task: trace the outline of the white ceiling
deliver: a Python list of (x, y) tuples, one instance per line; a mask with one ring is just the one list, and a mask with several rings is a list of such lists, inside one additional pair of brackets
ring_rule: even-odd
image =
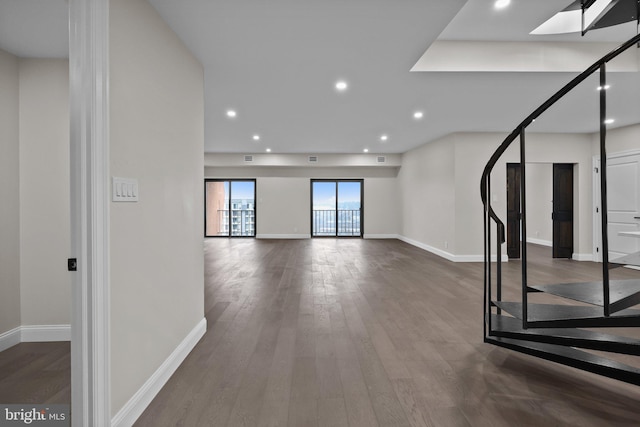
[[(366, 147), (373, 153), (401, 153), (455, 131), (487, 131), (508, 132), (544, 100), (571, 79), (576, 73), (550, 72), (408, 72), (434, 40), (621, 42), (636, 34), (634, 23), (580, 35), (530, 36), (528, 32), (569, 4), (571, 0), (514, 0), (506, 10), (494, 10), (492, 0), (270, 0), (148, 0), (205, 66), (205, 151), (255, 153), (271, 148), (274, 153), (360, 153)], [(0, 0), (0, 48), (21, 56), (60, 57), (67, 53), (66, 0)], [(591, 87), (576, 94), (534, 125), (537, 131), (589, 132), (597, 130), (597, 120), (586, 122), (582, 119), (586, 112), (598, 116)], [(640, 84), (637, 73), (609, 73), (616, 84), (629, 83), (624, 95), (612, 93), (612, 111), (618, 113), (616, 125), (635, 123), (640, 116)], [(350, 84), (345, 93), (335, 92), (334, 83), (343, 78)], [(413, 120), (412, 113), (417, 110), (425, 111), (423, 120)], [(231, 107), (239, 114), (233, 121), (224, 114)], [(382, 134), (390, 135), (387, 142), (379, 141)], [(253, 134), (261, 135), (258, 143), (252, 139)]]
[(0, 49), (10, 52), (19, 56), (28, 57), (59, 58), (68, 56), (68, 5), (67, 0), (0, 0)]

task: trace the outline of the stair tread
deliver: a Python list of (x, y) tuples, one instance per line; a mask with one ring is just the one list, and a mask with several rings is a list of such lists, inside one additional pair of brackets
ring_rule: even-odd
[[(528, 303), (528, 316), (530, 321), (543, 320), (555, 320), (585, 318), (603, 318), (603, 310), (601, 307), (587, 306), (563, 305), (545, 304), (538, 304)], [(499, 307), (516, 318), (521, 319), (522, 307), (522, 303), (501, 301), (502, 302), (493, 302)], [(611, 317), (629, 317), (640, 316), (640, 310), (632, 309), (626, 309), (612, 315)]]
[[(628, 337), (575, 328), (533, 328), (523, 329), (521, 320), (508, 316), (492, 314), (492, 328), (491, 335), (518, 338), (525, 340), (529, 339), (538, 342), (544, 342), (552, 344), (562, 342), (573, 347), (589, 348), (598, 350), (620, 352), (628, 354), (640, 354), (640, 340)], [(611, 347), (615, 347), (614, 351)]]
[(565, 346), (527, 341), (515, 339), (489, 336), (491, 337), (485, 337), (485, 342), (555, 362), (563, 364), (630, 383), (640, 385), (640, 369), (635, 367), (618, 362), (613, 360), (580, 350)]
[[(558, 296), (598, 306), (603, 306), (603, 298), (602, 281), (598, 282), (566, 283), (559, 284), (541, 285), (528, 286), (533, 289)], [(610, 305), (618, 304), (617, 310), (635, 305), (640, 297), (640, 279), (633, 279), (629, 280), (610, 280), (609, 285), (609, 289)]]

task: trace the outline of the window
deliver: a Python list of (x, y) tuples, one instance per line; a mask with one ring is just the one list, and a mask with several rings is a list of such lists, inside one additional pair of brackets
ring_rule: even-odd
[(229, 180), (205, 179), (205, 237), (255, 237), (256, 212), (255, 208), (256, 190), (256, 180)]
[(313, 237), (331, 236), (336, 237), (363, 237), (363, 211), (362, 207), (363, 193), (363, 180), (311, 180), (311, 187), (311, 225)]

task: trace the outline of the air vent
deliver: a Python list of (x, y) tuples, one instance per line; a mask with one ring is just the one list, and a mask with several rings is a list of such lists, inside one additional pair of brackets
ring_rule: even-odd
[(253, 156), (251, 155), (245, 155), (244, 158), (244, 162), (253, 162)]
[(377, 163), (385, 163), (386, 161), (386, 157), (384, 156), (378, 156), (377, 159)]
[(316, 156), (309, 156), (308, 158), (308, 162), (311, 163), (317, 163), (318, 161), (318, 157)]

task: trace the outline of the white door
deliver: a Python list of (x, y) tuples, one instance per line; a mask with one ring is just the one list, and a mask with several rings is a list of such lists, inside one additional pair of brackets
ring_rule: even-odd
[(613, 261), (619, 257), (640, 251), (640, 237), (632, 237), (620, 235), (621, 232), (640, 231), (640, 154), (615, 156), (609, 157), (607, 161), (607, 193), (609, 260)]

